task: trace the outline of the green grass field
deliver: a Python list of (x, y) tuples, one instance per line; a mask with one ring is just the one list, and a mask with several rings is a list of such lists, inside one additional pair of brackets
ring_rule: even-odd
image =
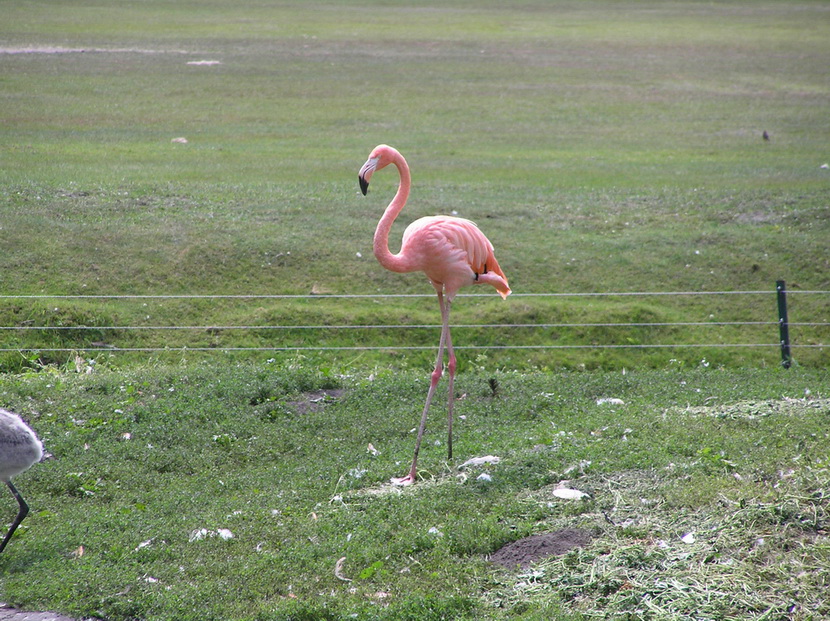
[[(784, 278), (794, 290), (828, 290), (828, 138), (827, 26), (822, 3), (552, 3), (396, 6), (303, 3), (238, 7), (229, 3), (107, 3), (92, 10), (69, 3), (5, 3), (2, 36), (2, 244), (0, 292), (7, 295), (431, 293), (421, 277), (386, 273), (371, 257), (371, 233), (397, 182), (392, 173), (377, 176), (369, 199), (359, 196), (355, 175), (373, 145), (384, 141), (402, 149), (414, 171), (414, 193), (392, 238), (417, 216), (455, 211), (478, 222), (493, 241), (515, 293), (763, 290), (768, 298), (592, 300), (519, 299), (456, 304), (458, 322), (549, 323), (776, 321), (774, 282)], [(380, 323), (437, 323), (437, 304), (427, 299), (404, 308), (363, 300), (305, 306), (273, 301), (187, 303), (0, 299), (0, 324), (62, 326), (356, 324), (370, 318)], [(17, 355), (16, 350), (85, 347), (99, 341), (120, 347), (249, 347), (369, 344), (422, 346), (437, 341), (435, 332), (401, 331), (378, 341), (365, 334), (294, 333), (285, 339), (248, 332), (2, 332), (2, 367), (12, 371), (38, 362), (64, 364), (72, 353)], [(776, 349), (490, 351), (510, 368), (621, 368), (627, 364), (661, 368), (671, 359), (741, 366), (777, 365)], [(466, 344), (776, 343), (776, 327), (609, 330), (593, 333), (520, 329), (468, 335)], [(800, 364), (825, 366), (827, 326), (792, 331)], [(791, 321), (827, 323), (827, 295), (795, 299)], [(364, 354), (370, 362), (428, 364), (429, 352)], [(353, 354), (332, 353), (341, 364)]]
[[(54, 457), (18, 478), (34, 510), (0, 559), (0, 602), (100, 619), (536, 619), (823, 618), (828, 570), (828, 295), (804, 293), (830, 290), (830, 29), (830, 10), (823, 1), (691, 1), (363, 2), (16, 2), (0, 0), (0, 405), (24, 414)], [(422, 276), (386, 273), (372, 257), (371, 234), (398, 181), (391, 171), (377, 174), (368, 197), (360, 196), (355, 175), (373, 146), (384, 141), (401, 149), (413, 170), (413, 192), (391, 238), (418, 216), (454, 212), (477, 222), (492, 241), (516, 296), (458, 297), (454, 324), (555, 324), (541, 329), (460, 327), (452, 333), (459, 352), (457, 456), (446, 461), (438, 397), (422, 457), (423, 483), (398, 495), (383, 483), (406, 468), (439, 330), (393, 326), (438, 324), (438, 306), (432, 298), (344, 298), (321, 295), (431, 294)], [(569, 526), (594, 533), (590, 546), (518, 571), (498, 569), (486, 557), (508, 542)], [(731, 343), (777, 343), (774, 283), (788, 282), (791, 321), (793, 337), (795, 368), (782, 370), (777, 347), (722, 347)], [(533, 297), (525, 293), (769, 291), (768, 295)], [(488, 453), (502, 458), (487, 484), (457, 465)], [(313, 298), (96, 298), (27, 296), (299, 295)], [(563, 480), (591, 497), (562, 503), (550, 492)], [(366, 344), (388, 349), (283, 351), (281, 347), (351, 347)], [(119, 326), (197, 326), (194, 330), (119, 330)], [(12, 518), (11, 497), (2, 500), (0, 523)], [(385, 329), (325, 328), (385, 324)]]
[[(825, 370), (697, 370), (557, 373), (473, 372), (459, 377), (454, 460), (447, 461), (442, 407), (434, 410), (421, 457), (421, 482), (401, 492), (386, 482), (408, 468), (416, 422), (428, 381), (420, 371), (343, 375), (326, 373), (300, 359), (291, 364), (153, 366), (128, 372), (44, 373), (0, 377), (2, 401), (31, 420), (53, 457), (15, 480), (33, 511), (0, 559), (0, 592), (7, 603), (103, 619), (349, 619), (578, 619), (606, 615), (633, 618), (822, 618), (830, 613), (825, 596), (830, 559), (827, 535), (830, 380)], [(587, 529), (595, 536), (590, 546), (519, 571), (496, 568), (486, 558), (509, 541), (566, 527)], [(551, 492), (562, 480), (591, 497), (577, 501), (558, 500)], [(458, 471), (461, 462), (489, 454), (501, 458), (498, 464)], [(4, 494), (3, 514), (11, 520), (13, 499)], [(321, 400), (322, 391), (341, 391)]]

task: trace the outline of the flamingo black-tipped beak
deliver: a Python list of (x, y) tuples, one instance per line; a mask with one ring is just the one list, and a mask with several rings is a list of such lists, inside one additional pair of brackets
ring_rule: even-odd
[(361, 190), (364, 196), (367, 194), (369, 182), (372, 175), (376, 169), (380, 158), (378, 156), (373, 158), (369, 158), (361, 168), (358, 175)]

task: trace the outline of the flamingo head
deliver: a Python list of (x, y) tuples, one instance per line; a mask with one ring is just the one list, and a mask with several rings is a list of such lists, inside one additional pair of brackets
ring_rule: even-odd
[(367, 194), (370, 178), (374, 172), (383, 168), (393, 162), (396, 156), (399, 156), (398, 152), (393, 148), (387, 145), (379, 145), (374, 148), (365, 164), (361, 168), (358, 176), (359, 178), (360, 188), (363, 194)]

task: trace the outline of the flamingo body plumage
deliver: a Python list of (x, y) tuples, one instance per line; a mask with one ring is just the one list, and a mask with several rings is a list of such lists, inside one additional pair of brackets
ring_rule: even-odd
[(506, 279), (495, 257), (492, 244), (472, 221), (452, 216), (429, 216), (417, 220), (408, 226), (403, 235), (400, 254), (410, 257), (412, 263), (417, 266), (414, 271), (423, 271), (435, 288), (442, 290), (447, 300), (451, 302), (460, 288), (473, 285), (484, 276), (499, 276), (504, 282), (499, 291), (504, 298), (510, 293)]
[(11, 481), (12, 477), (26, 470), (41, 459), (43, 454), (42, 444), (35, 434), (23, 421), (18, 415), (10, 411), (0, 408), (0, 480), (6, 484), (19, 504), (19, 511), (9, 530), (0, 545), (0, 553), (4, 550), (16, 529), (29, 512), (29, 508), (25, 501)]
[(411, 177), (407, 162), (397, 150), (387, 145), (378, 145), (371, 153), (358, 175), (361, 191), (366, 194), (371, 176), (377, 171), (391, 164), (395, 165), (400, 175), (398, 190), (378, 223), (374, 237), (374, 254), (384, 268), (400, 273), (420, 271), (427, 276), (436, 291), (442, 316), (442, 328), (437, 358), (419, 428), (413, 460), (409, 473), (404, 477), (392, 479), (396, 485), (409, 485), (415, 482), (417, 475), (417, 460), (428, 412), (437, 383), (443, 373), (444, 347), (448, 354), (449, 395), (448, 410), (448, 457), (452, 458), (453, 386), (456, 364), (449, 328), (450, 304), (461, 287), (489, 283), (505, 299), (511, 292), (507, 279), (496, 259), (493, 246), (475, 223), (467, 219), (443, 215), (425, 217), (412, 222), (404, 231), (400, 251), (394, 254), (389, 250), (388, 237), (393, 223), (405, 205), (410, 191)]

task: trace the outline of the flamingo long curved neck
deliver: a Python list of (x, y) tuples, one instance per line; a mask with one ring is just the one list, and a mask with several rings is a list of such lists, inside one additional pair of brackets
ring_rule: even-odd
[(381, 265), (388, 270), (396, 272), (403, 272), (414, 271), (407, 259), (399, 254), (393, 254), (390, 250), (388, 244), (389, 233), (395, 220), (405, 205), (409, 195), (411, 184), (411, 178), (409, 168), (403, 156), (395, 150), (392, 162), (397, 168), (400, 178), (398, 189), (394, 197), (387, 207), (376, 228), (373, 244), (374, 254)]

